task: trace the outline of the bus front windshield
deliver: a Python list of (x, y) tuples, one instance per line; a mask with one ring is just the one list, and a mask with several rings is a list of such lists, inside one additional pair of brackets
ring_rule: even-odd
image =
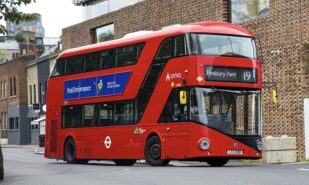
[(209, 127), (229, 135), (259, 135), (260, 125), (260, 91), (239, 91), (225, 90), (202, 88), (192, 88), (190, 94), (190, 114), (191, 120), (204, 124)]
[(254, 38), (237, 36), (224, 35), (206, 34), (190, 34), (190, 48), (191, 54), (211, 56), (235, 57), (256, 59), (257, 58), (255, 42)]

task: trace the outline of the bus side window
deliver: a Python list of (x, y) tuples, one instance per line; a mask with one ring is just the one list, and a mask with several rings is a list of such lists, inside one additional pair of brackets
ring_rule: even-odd
[(102, 103), (100, 104), (99, 105), (99, 122), (100, 124), (98, 125), (103, 126), (114, 125), (114, 104), (112, 103)]
[(172, 44), (173, 39), (171, 38), (166, 39), (163, 43), (162, 43), (158, 52), (155, 58), (156, 60), (167, 59), (172, 57), (172, 48), (173, 42)]
[(61, 76), (64, 75), (64, 67), (65, 59), (57, 59), (57, 60), (54, 66), (53, 70), (51, 74), (51, 77), (57, 76)]
[(85, 56), (85, 72), (94, 71), (99, 70), (100, 62), (100, 57), (98, 53), (91, 53), (93, 54), (89, 54)]
[[(181, 104), (180, 103), (179, 98), (179, 94), (180, 90), (178, 89), (174, 89), (170, 95), (168, 100), (163, 110), (159, 119), (159, 123), (174, 122), (178, 122), (187, 121), (188, 119), (188, 103), (183, 105)], [(184, 90), (186, 93), (188, 92)]]
[(76, 105), (72, 106), (67, 106), (63, 108), (63, 120), (62, 127), (65, 128), (80, 128), (82, 125), (82, 106), (80, 105)]
[(117, 49), (116, 51), (117, 55), (116, 54), (117, 59), (116, 60), (117, 62), (117, 66), (124, 66), (134, 64), (136, 63), (137, 57), (136, 46), (128, 46), (126, 47), (122, 47)]
[(115, 110), (115, 124), (118, 125), (122, 125), (133, 124), (134, 122), (134, 106), (133, 101), (129, 101), (131, 102), (122, 102), (116, 103)]
[(186, 55), (185, 44), (185, 38), (183, 34), (182, 36), (178, 36), (174, 38), (174, 47), (175, 45), (174, 51), (174, 55), (175, 57), (182, 56)]
[(136, 50), (137, 54), (137, 60), (138, 60), (142, 52), (144, 45), (144, 43), (140, 44), (138, 44), (137, 47), (137, 52)]
[(75, 57), (71, 57), (67, 58), (65, 68), (65, 73), (66, 75), (75, 74), (79, 73), (84, 72), (84, 57), (82, 56), (73, 56)]
[(116, 56), (114, 48), (113, 50), (109, 50), (100, 52), (101, 64), (101, 69), (103, 69), (112, 68), (116, 66)]
[(83, 127), (91, 127), (98, 126), (97, 113), (97, 105), (91, 104), (89, 105), (83, 105)]

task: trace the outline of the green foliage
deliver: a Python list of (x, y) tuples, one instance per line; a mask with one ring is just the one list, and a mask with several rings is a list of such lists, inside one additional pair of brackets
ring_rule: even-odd
[(24, 36), (21, 32), (17, 32), (16, 37), (16, 41), (19, 43), (25, 43), (26, 40)]
[(6, 58), (7, 51), (4, 49), (0, 49), (0, 64), (3, 62), (5, 62)]
[[(26, 22), (34, 20), (38, 18), (38, 14), (35, 13), (31, 14), (27, 14), (22, 12), (18, 10), (19, 7), (23, 5), (27, 5), (33, 2), (35, 3), (36, 0), (0, 0), (0, 20), (4, 19), (5, 21), (9, 21), (18, 24), (22, 22)], [(5, 26), (0, 24), (0, 34), (6, 34), (7, 32)]]

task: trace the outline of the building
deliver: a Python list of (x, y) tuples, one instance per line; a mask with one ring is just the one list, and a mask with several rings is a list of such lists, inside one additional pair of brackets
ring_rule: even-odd
[(11, 144), (28, 144), (29, 138), (29, 126), (27, 123), (27, 113), (28, 109), (27, 102), (27, 91), (25, 91), (26, 87), (26, 71), (25, 66), (27, 61), (35, 59), (35, 55), (25, 55), (17, 58), (4, 63), (0, 64), (0, 85), (2, 93), (2, 97), (0, 100), (0, 115), (2, 115), (1, 124), (1, 142)]
[(58, 55), (60, 51), (59, 49), (59, 45), (54, 45), (47, 48), (43, 54), (36, 59), (28, 62), (26, 66), (27, 78), (28, 105), (28, 112), (27, 117), (28, 121), (28, 125), (30, 125), (30, 139), (29, 144), (39, 144), (40, 123), (44, 122), (45, 126), (45, 113), (44, 108), (46, 105), (46, 97), (47, 81), (52, 68)]
[(8, 32), (8, 36), (16, 36), (19, 31), (23, 31), (34, 32), (37, 39), (37, 40), (36, 44), (41, 45), (43, 44), (43, 39), (45, 36), (45, 31), (42, 24), (42, 16), (40, 15), (37, 16), (39, 17), (35, 20), (27, 22), (21, 22), (20, 24), (16, 24), (12, 22), (8, 21), (6, 23), (6, 28)]
[[(305, 144), (305, 139), (309, 140), (309, 129), (305, 130), (305, 123), (309, 125), (309, 120), (305, 121), (305, 115), (309, 115), (309, 112), (304, 113), (304, 101), (309, 104), (309, 49), (308, 45), (309, 41), (309, 1), (304, 1), (254, 0), (250, 1), (234, 0), (219, 0), (215, 1), (211, 0), (197, 1), (193, 0), (181, 1), (144, 0), (135, 4), (93, 18), (72, 26), (63, 29), (62, 34), (63, 49), (67, 49), (95, 43), (109, 39), (109, 35), (113, 35), (113, 38), (120, 38), (128, 33), (140, 30), (158, 30), (167, 25), (191, 23), (201, 21), (222, 21), (235, 23), (253, 31), (259, 38), (262, 45), (259, 49), (264, 58), (263, 71), (263, 86), (262, 115), (263, 135), (266, 136), (270, 135), (275, 136), (288, 135), (297, 137), (297, 153), (299, 157), (309, 156), (309, 142)], [(275, 105), (272, 100), (272, 91), (277, 89), (277, 102)], [(90, 4), (91, 0), (80, 0), (78, 5), (87, 6)]]
[(76, 5), (82, 5), (83, 7), (83, 14), (84, 20), (88, 20), (98, 16), (103, 15), (110, 12), (120, 9), (129, 5), (132, 5), (138, 2), (143, 1), (141, 0), (124, 0), (120, 1), (114, 0), (73, 0), (73, 3)]
[(15, 39), (15, 37), (1, 36), (0, 41), (0, 63), (3, 63), (16, 58), (19, 55), (20, 51), (18, 42)]

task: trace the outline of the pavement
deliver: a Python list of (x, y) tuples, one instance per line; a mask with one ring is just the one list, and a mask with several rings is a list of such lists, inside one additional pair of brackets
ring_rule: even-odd
[(37, 154), (44, 155), (44, 147), (40, 147), (37, 145), (17, 145), (8, 144), (4, 145), (1, 145), (2, 148), (21, 148), (32, 149), (34, 154)]
[(61, 160), (47, 159), (40, 155), (34, 154), (34, 148), (28, 147), (14, 147), (10, 148), (3, 148), (5, 176), (4, 181), (0, 184), (11, 185), (65, 185), (69, 184), (84, 185), (173, 185), (199, 185), (203, 184), (220, 185), (224, 184), (227, 185), (306, 185), (309, 181), (309, 164), (267, 164), (245, 163), (238, 161), (232, 161), (223, 167), (211, 167), (203, 162), (194, 162), (172, 161), (170, 165), (165, 167), (152, 167), (144, 163), (138, 163), (133, 166), (117, 166), (111, 161), (91, 161), (87, 164), (67, 164)]
[[(44, 147), (40, 147), (37, 145), (3, 145), (0, 147), (5, 148), (25, 148), (32, 149), (33, 153), (36, 154), (40, 155), (44, 155)], [(244, 164), (252, 164), (257, 165), (262, 164), (264, 163), (260, 160), (232, 160), (232, 163), (239, 164), (243, 163)], [(192, 162), (178, 161), (172, 161), (168, 164), (170, 165), (175, 166), (191, 166)], [(309, 160), (305, 160), (307, 161), (299, 161), (291, 163), (278, 163), (283, 165), (296, 164), (308, 164), (309, 162)], [(145, 160), (138, 160), (137, 163), (140, 164), (147, 164)], [(196, 165), (195, 163), (194, 165)]]

